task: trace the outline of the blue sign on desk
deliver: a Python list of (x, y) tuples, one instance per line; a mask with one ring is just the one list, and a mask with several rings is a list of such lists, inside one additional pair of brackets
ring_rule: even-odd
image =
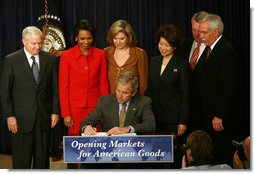
[(95, 136), (64, 136), (64, 162), (67, 163), (118, 163), (147, 162), (173, 162), (173, 137), (170, 135), (145, 135), (141, 136), (105, 136), (101, 137)]

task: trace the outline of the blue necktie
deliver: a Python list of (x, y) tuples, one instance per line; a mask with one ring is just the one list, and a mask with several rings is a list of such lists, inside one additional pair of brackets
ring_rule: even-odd
[(31, 69), (32, 69), (33, 74), (36, 82), (38, 83), (39, 79), (39, 69), (38, 65), (35, 60), (35, 57), (33, 56), (31, 56), (32, 61), (33, 60)]

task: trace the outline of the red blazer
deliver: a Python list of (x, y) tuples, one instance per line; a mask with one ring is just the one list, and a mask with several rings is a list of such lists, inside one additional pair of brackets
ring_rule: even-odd
[(60, 102), (62, 117), (71, 116), (70, 107), (95, 107), (98, 99), (100, 95), (107, 95), (109, 92), (108, 80), (107, 75), (107, 69), (105, 53), (104, 51), (99, 49), (92, 46), (90, 47), (88, 53), (88, 57), (82, 54), (78, 45), (62, 52), (59, 71), (59, 90)]

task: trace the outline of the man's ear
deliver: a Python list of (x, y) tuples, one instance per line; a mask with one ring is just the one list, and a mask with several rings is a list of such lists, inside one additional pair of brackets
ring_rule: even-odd
[(27, 44), (26, 43), (26, 41), (23, 37), (22, 40), (23, 45)]

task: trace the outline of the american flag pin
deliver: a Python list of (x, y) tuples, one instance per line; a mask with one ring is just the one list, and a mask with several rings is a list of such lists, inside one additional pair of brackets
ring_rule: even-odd
[(177, 72), (178, 70), (179, 69), (175, 68), (174, 67), (173, 72)]

